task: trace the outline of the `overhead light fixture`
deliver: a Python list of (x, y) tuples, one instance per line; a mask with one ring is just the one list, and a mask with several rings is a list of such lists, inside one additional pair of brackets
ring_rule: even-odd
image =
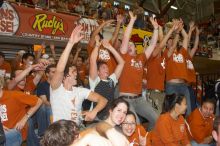
[(115, 1), (114, 1), (113, 5), (116, 6), (120, 5), (119, 4), (119, 2)]
[(172, 5), (171, 8), (175, 10), (179, 9), (178, 8)]
[(130, 6), (129, 5), (125, 5), (125, 9), (128, 10), (130, 10)]
[(145, 16), (148, 16), (149, 14), (146, 10), (144, 13)]
[(152, 14), (152, 17), (155, 18), (157, 16), (154, 14)]
[(168, 0), (168, 3), (170, 3), (170, 0)]

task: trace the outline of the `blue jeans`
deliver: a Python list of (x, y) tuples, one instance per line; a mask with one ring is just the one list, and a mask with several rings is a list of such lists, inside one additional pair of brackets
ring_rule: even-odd
[(27, 146), (40, 146), (40, 141), (38, 136), (36, 135), (35, 130), (35, 123), (36, 125), (35, 120), (34, 118), (36, 117), (33, 117), (29, 119), (28, 122), (28, 129), (27, 142), (26, 140)]
[(199, 144), (195, 141), (191, 141), (191, 145), (194, 146), (215, 146), (215, 144), (214, 143), (208, 144)]
[(187, 110), (186, 115), (189, 115), (190, 114), (192, 110), (191, 109), (191, 104), (190, 95), (187, 85), (184, 83), (171, 83), (167, 82), (166, 85), (166, 92), (165, 90), (166, 94), (170, 95), (168, 94), (175, 94), (173, 93), (177, 94), (181, 94), (185, 96), (186, 98), (187, 106)]
[[(52, 114), (52, 112), (51, 107), (43, 105), (37, 110), (37, 111), (28, 121), (29, 126), (28, 130), (27, 145), (28, 146), (40, 146), (39, 141), (39, 137), (43, 135), (45, 131), (48, 127), (50, 123), (50, 117)], [(38, 131), (36, 136), (35, 130), (35, 127), (36, 123), (38, 128), (37, 132)]]
[(38, 134), (39, 136), (43, 136), (44, 133), (47, 128), (49, 127), (50, 123), (50, 116), (52, 115), (52, 111), (50, 106), (42, 105), (39, 109), (36, 114), (36, 118), (38, 127)]
[(190, 92), (191, 106), (191, 110), (194, 111), (194, 109), (198, 108), (197, 107), (197, 101), (195, 93), (192, 87), (190, 86), (188, 86), (189, 94)]
[(147, 129), (149, 130), (149, 131), (153, 129), (154, 126), (156, 121), (159, 116), (148, 101), (147, 101), (145, 97), (138, 97), (140, 98), (132, 99), (128, 99), (124, 98), (125, 100), (129, 102), (129, 110), (135, 113), (136, 115), (137, 123), (140, 123), (140, 121), (137, 115), (137, 114), (145, 118), (149, 121), (149, 125)]
[(20, 146), (22, 142), (22, 137), (20, 131), (19, 131), (15, 129), (9, 129), (8, 131), (4, 131), (5, 133), (6, 141), (5, 146)]

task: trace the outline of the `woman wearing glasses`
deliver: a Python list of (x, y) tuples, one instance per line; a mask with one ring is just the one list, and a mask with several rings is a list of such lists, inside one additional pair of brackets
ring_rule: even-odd
[(123, 123), (122, 124), (122, 131), (124, 135), (126, 135), (130, 143), (130, 146), (146, 146), (147, 142), (147, 138), (148, 132), (146, 132), (145, 128), (141, 125), (137, 125), (136, 120), (135, 114), (133, 112), (129, 111), (128, 112)]

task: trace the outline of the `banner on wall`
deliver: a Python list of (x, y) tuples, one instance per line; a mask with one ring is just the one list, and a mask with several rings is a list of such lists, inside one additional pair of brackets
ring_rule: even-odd
[[(149, 42), (152, 35), (152, 32), (150, 32), (138, 29), (134, 29), (133, 28), (132, 33), (130, 37), (130, 41), (131, 39), (135, 44), (137, 50), (137, 54), (143, 53), (144, 49), (144, 40), (145, 42), (146, 40), (149, 45), (148, 41)], [(126, 28), (127, 27), (124, 27), (124, 31)]]
[(27, 38), (31, 38), (53, 40), (68, 40), (70, 35), (72, 31), (76, 25), (77, 20), (79, 20), (79, 16), (69, 15), (59, 13), (55, 13), (47, 11), (31, 8), (30, 8), (23, 6), (19, 6), (15, 4), (6, 2), (5, 1), (0, 9), (0, 35), (15, 36), (17, 36)]

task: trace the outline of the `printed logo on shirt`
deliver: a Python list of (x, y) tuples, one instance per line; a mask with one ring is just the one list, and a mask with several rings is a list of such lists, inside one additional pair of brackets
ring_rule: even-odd
[(99, 59), (104, 60), (109, 60), (110, 59), (110, 55), (108, 51), (106, 50), (100, 49), (99, 52)]
[(178, 54), (177, 56), (174, 52), (173, 57), (173, 61), (177, 63), (184, 63), (184, 60), (182, 54)]
[(162, 68), (165, 69), (165, 58), (163, 58), (163, 62), (161, 64)]
[(184, 132), (185, 130), (185, 125), (184, 124), (180, 124), (180, 132)]
[(187, 65), (187, 69), (193, 70), (194, 69), (193, 62), (192, 64), (191, 60), (186, 60)]
[(2, 122), (7, 121), (8, 121), (7, 113), (7, 109), (6, 105), (0, 105), (0, 112), (1, 120)]
[(141, 61), (137, 61), (133, 59), (131, 61), (131, 66), (137, 68), (138, 69), (142, 69), (143, 67), (142, 62)]

